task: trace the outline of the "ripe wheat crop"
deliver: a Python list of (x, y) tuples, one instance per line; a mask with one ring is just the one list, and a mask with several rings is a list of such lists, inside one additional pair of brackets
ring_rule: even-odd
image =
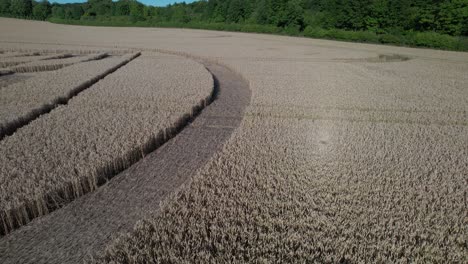
[(115, 240), (100, 257), (91, 263), (353, 263), (379, 262), (467, 263), (466, 246), (468, 230), (467, 189), (468, 124), (466, 120), (468, 96), (466, 72), (468, 65), (444, 62), (432, 65), (423, 60), (380, 62), (355, 60), (351, 62), (283, 60), (278, 53), (278, 60), (226, 59), (229, 65), (249, 79), (253, 96), (243, 121), (221, 153), (213, 157), (194, 179), (166, 200), (160, 208), (155, 204), (156, 215), (138, 223), (133, 231)]
[[(185, 185), (176, 189), (162, 204), (154, 202), (154, 211), (138, 211), (147, 217), (137, 224), (133, 230), (110, 243), (107, 250), (90, 262), (101, 263), (468, 263), (468, 176), (468, 53), (330, 41), (267, 35), (180, 29), (75, 27), (22, 20), (0, 19), (0, 49), (63, 53), (94, 53), (98, 50), (121, 52), (130, 49), (158, 50), (215, 60), (241, 74), (249, 83), (252, 95), (250, 104), (241, 123), (224, 143), (224, 148), (199, 167), (195, 177)], [(207, 74), (198, 65), (157, 55), (148, 62), (145, 55), (105, 78), (98, 89), (90, 88), (50, 113), (39, 118), (0, 142), (1, 207), (4, 211), (3, 224), (7, 229), (19, 221), (22, 225), (39, 211), (45, 213), (56, 204), (60, 205), (94, 186), (97, 168), (111, 171), (130, 160), (122, 157), (141, 157), (148, 138), (166, 128), (165, 121), (191, 111), (181, 109), (186, 99), (201, 100), (194, 90), (201, 81), (195, 77)], [(73, 236), (69, 241), (66, 234), (90, 234), (98, 225), (71, 226), (68, 219), (81, 216), (63, 209), (64, 218), (54, 223), (34, 222), (30, 227), (0, 238), (0, 263), (65, 263), (75, 251), (96, 253), (102, 249), (77, 243)], [(59, 239), (34, 238), (37, 230), (46, 235), (50, 226)], [(101, 245), (120, 228), (109, 227), (97, 244)], [(206, 111), (210, 116), (229, 124), (231, 116)], [(88, 221), (105, 225), (113, 220), (94, 215)], [(115, 218), (127, 212), (123, 210), (115, 213)], [(93, 205), (81, 204), (79, 208), (88, 208)], [(114, 194), (124, 198), (127, 192)], [(77, 253), (75, 260), (85, 257)]]
[(97, 54), (93, 54), (84, 56), (78, 56), (67, 58), (59, 59), (61, 58), (55, 59), (50, 59), (31, 62), (8, 68), (12, 71), (18, 73), (34, 72), (47, 71), (51, 71), (56, 70), (78, 63), (102, 59), (109, 55), (106, 53), (101, 53)]
[(0, 57), (0, 68), (5, 68), (15, 66), (21, 64), (30, 62), (35, 61), (46, 60), (61, 59), (71, 57), (73, 56), (70, 54), (52, 54), (54, 55), (47, 54), (49, 55), (28, 56), (8, 57)]
[(68, 104), (58, 107), (48, 114), (40, 117), (0, 142), (0, 151), (6, 154), (0, 157), (0, 180), (2, 184), (0, 188), (0, 220), (2, 233), (24, 224), (34, 217), (41, 216), (75, 198), (95, 189), (99, 182), (126, 168), (164, 140), (187, 116), (191, 116), (194, 109), (204, 105), (205, 101), (210, 97), (213, 89), (213, 80), (208, 71), (200, 64), (173, 56), (164, 56), (153, 54), (147, 54), (131, 62), (70, 100)]
[[(64, 103), (70, 98), (116, 69), (126, 63), (134, 57), (133, 55), (126, 55), (126, 56), (95, 61), (81, 63), (59, 70), (32, 78), (20, 83), (12, 84), (7, 89), (0, 89), (0, 139), (13, 132), (19, 127), (27, 123), (42, 114), (51, 110), (58, 104)], [(96, 55), (91, 56), (96, 57)]]

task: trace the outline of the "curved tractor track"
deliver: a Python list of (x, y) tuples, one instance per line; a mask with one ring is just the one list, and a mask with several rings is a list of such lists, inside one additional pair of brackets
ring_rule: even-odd
[(29, 224), (0, 239), (0, 263), (81, 263), (83, 258), (104, 249), (114, 234), (132, 230), (135, 223), (151, 213), (156, 214), (160, 202), (173, 191), (196, 173), (197, 169), (203, 166), (215, 152), (219, 151), (231, 134), (239, 125), (242, 120), (245, 108), (249, 104), (251, 94), (248, 83), (241, 77), (226, 67), (210, 62), (200, 61), (212, 74), (215, 80), (215, 100), (209, 105), (175, 137), (125, 171), (114, 177), (111, 181), (94, 192), (79, 198), (63, 208), (43, 217), (35, 219)]

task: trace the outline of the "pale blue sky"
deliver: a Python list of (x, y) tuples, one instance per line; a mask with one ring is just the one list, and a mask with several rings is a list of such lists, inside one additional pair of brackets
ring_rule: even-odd
[[(177, 2), (183, 2), (190, 3), (195, 1), (197, 0), (137, 0), (147, 5), (158, 6), (164, 6)], [(86, 0), (49, 0), (50, 2), (65, 3), (82, 3), (88, 1)]]

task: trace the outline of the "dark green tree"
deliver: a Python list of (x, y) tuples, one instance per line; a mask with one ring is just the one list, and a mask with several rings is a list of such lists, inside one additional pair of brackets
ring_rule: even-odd
[(126, 16), (130, 15), (130, 9), (131, 1), (129, 0), (119, 0), (119, 1), (115, 3), (115, 15), (120, 16)]
[(52, 8), (52, 17), (61, 19), (65, 19), (65, 8), (63, 6), (59, 5), (53, 5)]
[(50, 3), (46, 0), (44, 0), (41, 2), (36, 4), (33, 9), (32, 13), (33, 13), (34, 18), (41, 20), (44, 20), (48, 18), (51, 14), (51, 7)]
[(82, 5), (78, 4), (73, 4), (69, 7), (71, 19), (79, 20), (84, 14), (84, 10)]
[(136, 1), (132, 0), (130, 3), (130, 16), (132, 21), (139, 21), (144, 20), (143, 9), (144, 5)]
[(288, 2), (285, 7), (282, 18), (279, 22), (278, 26), (287, 27), (296, 27), (302, 30), (304, 27), (304, 10), (302, 6), (302, 4), (300, 0), (294, 0)]
[(88, 8), (87, 13), (92, 16), (101, 15), (112, 15), (112, 7), (113, 5), (112, 0), (88, 0), (88, 4), (87, 2)]
[(32, 1), (30, 0), (11, 0), (10, 9), (10, 13), (17, 16), (26, 17), (31, 17), (32, 15)]
[(245, 6), (242, 0), (231, 0), (229, 5), (227, 14), (226, 21), (232, 23), (237, 23), (243, 20), (245, 15)]
[(184, 4), (176, 4), (178, 5), (174, 5), (171, 10), (172, 11), (170, 20), (173, 22), (184, 23), (188, 23), (190, 20), (190, 18), (187, 11), (188, 11)]
[(215, 8), (213, 12), (211, 21), (214, 22), (226, 22), (228, 14), (228, 10), (230, 2), (228, 1), (217, 0), (213, 0), (213, 1), (217, 1), (216, 2)]
[(440, 4), (440, 7), (436, 15), (435, 28), (440, 32), (452, 35), (462, 35), (464, 30), (463, 27), (467, 27), (468, 17), (468, 0), (454, 0), (450, 1), (445, 1)]
[(0, 0), (0, 14), (6, 14), (10, 13), (10, 0)]
[(265, 25), (266, 24), (270, 24), (272, 21), (272, 16), (273, 12), (270, 1), (268, 0), (259, 0), (256, 5), (256, 6), (252, 15), (253, 17), (253, 21), (254, 21), (259, 24)]

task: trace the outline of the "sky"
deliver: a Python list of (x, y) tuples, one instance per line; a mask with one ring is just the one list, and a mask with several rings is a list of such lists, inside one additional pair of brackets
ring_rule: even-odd
[[(167, 6), (168, 4), (172, 4), (176, 2), (183, 2), (190, 3), (195, 1), (197, 0), (137, 0), (140, 2), (147, 5), (158, 6)], [(82, 3), (88, 1), (86, 0), (50, 0), (50, 2), (63, 3)]]

